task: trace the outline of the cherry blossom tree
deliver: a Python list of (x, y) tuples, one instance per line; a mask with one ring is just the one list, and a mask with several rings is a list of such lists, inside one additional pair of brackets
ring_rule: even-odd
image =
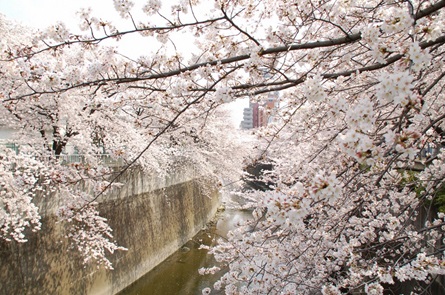
[[(84, 258), (85, 263), (93, 262), (108, 268), (113, 268), (107, 256), (117, 250), (126, 250), (113, 240), (112, 230), (97, 209), (98, 202), (115, 188), (121, 186), (117, 179), (131, 167), (136, 166), (147, 174), (155, 175), (161, 179), (173, 172), (178, 165), (187, 165), (209, 178), (217, 178), (221, 184), (238, 179), (242, 172), (243, 151), (248, 149), (236, 132), (227, 111), (217, 107), (222, 105), (218, 96), (204, 104), (198, 104), (203, 98), (188, 99), (182, 87), (189, 87), (177, 80), (146, 87), (137, 83), (123, 84), (118, 80), (139, 71), (136, 62), (124, 58), (113, 48), (82, 42), (66, 51), (48, 50), (48, 42), (60, 41), (66, 32), (62, 31), (63, 25), (59, 24), (45, 32), (37, 33), (2, 19), (2, 29), (6, 37), (2, 42), (1, 82), (2, 88), (1, 125), (15, 130), (14, 137), (9, 141), (19, 148), (12, 149), (2, 144), (1, 179), (0, 237), (6, 241), (27, 242), (26, 235), (41, 228), (41, 214), (57, 214), (61, 222), (66, 223), (67, 235)], [(52, 207), (50, 212), (41, 212), (40, 203), (50, 203), (41, 207)], [(90, 80), (106, 79), (97, 83)], [(34, 49), (43, 51), (34, 55)], [(212, 82), (217, 84), (223, 77)], [(117, 81), (106, 82), (110, 78)], [(149, 62), (142, 58), (140, 62)]]
[[(319, 1), (217, 0), (209, 11), (207, 2), (181, 1), (167, 9), (157, 0), (148, 1), (141, 9), (147, 16), (137, 20), (134, 16), (135, 3), (125, 0), (114, 0), (115, 8), (132, 27), (121, 31), (111, 21), (92, 16), (88, 9), (79, 13), (83, 35), (70, 33), (62, 23), (30, 39), (29, 44), (4, 44), (2, 50), (2, 112), (9, 123), (17, 125), (30, 148), (7, 158), (2, 179), (12, 179), (10, 166), (17, 161), (24, 167), (23, 182), (3, 181), (5, 199), (23, 205), (22, 216), (7, 219), (3, 236), (7, 238), (27, 227), (38, 229), (37, 213), (31, 204), (36, 175), (50, 183), (74, 183), (78, 174), (94, 182), (96, 196), (113, 185), (113, 179), (101, 180), (108, 170), (96, 158), (104, 149), (114, 157), (155, 170), (165, 166), (168, 153), (184, 153), (179, 147), (185, 146), (197, 149), (218, 164), (229, 164), (227, 154), (236, 156), (225, 133), (204, 127), (222, 124), (216, 110), (242, 96), (261, 102), (272, 92), (280, 94), (281, 106), (274, 123), (256, 132), (258, 139), (256, 160), (271, 163), (274, 169), (262, 179), (273, 184), (268, 192), (253, 192), (256, 200), (252, 220), (241, 226), (211, 251), (227, 271), (212, 289), (222, 289), (228, 294), (326, 294), (357, 293), (376, 294), (411, 283), (409, 292), (428, 293), (444, 273), (444, 214), (438, 211), (444, 195), (444, 115), (443, 77), (444, 11), (445, 1)], [(100, 45), (109, 40), (124, 41), (128, 34), (156, 40), (162, 44), (154, 54), (133, 59), (122, 57), (116, 48)], [(72, 203), (60, 214), (64, 219), (82, 221), (97, 215), (92, 222), (103, 223), (96, 213), (83, 214), (95, 200), (70, 190)], [(89, 166), (69, 170), (60, 164), (61, 155), (69, 143), (76, 146), (88, 161)], [(182, 50), (178, 35), (183, 33), (194, 40), (195, 50), (187, 57)], [(18, 198), (14, 192), (18, 185), (29, 186), (27, 198)], [(103, 224), (102, 236), (110, 233)], [(45, 166), (38, 159), (50, 159)], [(2, 215), (17, 216), (10, 210)]]

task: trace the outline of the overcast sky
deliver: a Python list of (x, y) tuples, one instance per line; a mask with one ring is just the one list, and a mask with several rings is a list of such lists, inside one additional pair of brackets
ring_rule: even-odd
[[(64, 22), (67, 27), (74, 32), (79, 31), (78, 26), (79, 21), (76, 12), (83, 8), (91, 7), (94, 15), (105, 20), (113, 20), (113, 23), (119, 28), (128, 28), (132, 24), (127, 20), (121, 20), (118, 14), (114, 9), (113, 0), (0, 0), (0, 13), (4, 14), (8, 19), (15, 20), (24, 25), (40, 29), (44, 29), (58, 21)], [(124, 38), (124, 44), (120, 48), (123, 53), (134, 58), (140, 55), (148, 54), (148, 48), (153, 49), (150, 51), (157, 51), (153, 46), (153, 42), (133, 36)], [(237, 127), (242, 119), (242, 114), (243, 108), (248, 106), (248, 100), (241, 100), (229, 107), (233, 111), (235, 124)], [(139, 8), (146, 4), (146, 0), (135, 0), (135, 6), (133, 15), (137, 19), (144, 17)], [(184, 37), (184, 40), (178, 40), (175, 42), (187, 42), (191, 39)], [(163, 3), (168, 2), (164, 0)]]
[(9, 18), (17, 20), (26, 25), (38, 28), (44, 28), (58, 21), (63, 21), (72, 28), (76, 27), (77, 19), (75, 14), (81, 7), (91, 7), (95, 9), (102, 7), (102, 10), (109, 12), (113, 10), (113, 6), (112, 1), (106, 0), (73, 0), (69, 1), (65, 0), (0, 0), (0, 12), (7, 16)]
[[(92, 7), (93, 15), (105, 20), (112, 20), (116, 27), (120, 28), (121, 30), (131, 28), (131, 22), (120, 18), (118, 13), (115, 11), (112, 0), (0, 0), (0, 12), (4, 14), (7, 18), (16, 20), (25, 25), (43, 30), (61, 20), (73, 33), (80, 33), (78, 16), (75, 14), (82, 8)], [(137, 38), (138, 46), (134, 46), (134, 44), (122, 44), (123, 53), (130, 55), (132, 57), (136, 57), (146, 53), (144, 48), (147, 48), (149, 41), (145, 39)], [(136, 0), (137, 4), (135, 7), (142, 7), (146, 0)], [(122, 43), (126, 43), (130, 40), (136, 41), (136, 38), (127, 36)], [(136, 17), (142, 17), (143, 13), (139, 13), (141, 9), (135, 9), (135, 13)]]
[[(77, 29), (78, 18), (75, 13), (82, 8), (92, 7), (94, 15), (115, 20), (119, 18), (118, 13), (114, 10), (113, 1), (111, 0), (0, 0), (0, 12), (6, 15), (6, 16), (20, 21), (27, 25), (39, 28), (44, 28), (58, 21), (63, 21), (72, 29)], [(141, 7), (147, 1), (143, 0), (136, 0), (136, 7)]]

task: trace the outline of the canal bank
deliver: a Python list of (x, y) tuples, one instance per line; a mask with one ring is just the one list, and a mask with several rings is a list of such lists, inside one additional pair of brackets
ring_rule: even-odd
[[(203, 267), (211, 267), (217, 264), (212, 255), (208, 254), (208, 250), (200, 248), (201, 245), (215, 245), (218, 239), (224, 239), (229, 231), (234, 229), (239, 222), (242, 222), (251, 217), (251, 211), (235, 209), (219, 210), (213, 222), (209, 223), (205, 230), (201, 231), (181, 248), (152, 270), (137, 281), (122, 291), (118, 295), (153, 295), (157, 294), (170, 295), (201, 295), (204, 288), (210, 287), (224, 274), (225, 268), (221, 266), (221, 270), (213, 275), (199, 275), (198, 270)], [(212, 294), (219, 294), (214, 291)], [(223, 290), (219, 293), (223, 295)]]
[(113, 264), (114, 270), (99, 269), (93, 264), (82, 265), (83, 259), (66, 238), (66, 231), (63, 223), (58, 222), (56, 215), (57, 205), (64, 196), (60, 193), (36, 201), (42, 216), (42, 230), (27, 235), (28, 242), (22, 243), (0, 241), (0, 284), (2, 288), (0, 294), (24, 294), (69, 295), (73, 294), (104, 295), (115, 294), (127, 287), (167, 258), (193, 237), (212, 219), (220, 205), (220, 195), (216, 180), (201, 174), (190, 165), (179, 165), (166, 176), (148, 174), (140, 169), (129, 169), (118, 181), (124, 185), (109, 194), (98, 199), (98, 206), (101, 216), (107, 218), (109, 224), (113, 229), (113, 236), (119, 245), (126, 247), (129, 251), (120, 251), (108, 255)]

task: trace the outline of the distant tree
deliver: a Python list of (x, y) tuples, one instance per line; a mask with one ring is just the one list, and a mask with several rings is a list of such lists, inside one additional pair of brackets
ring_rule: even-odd
[[(2, 112), (25, 130), (43, 135), (31, 137), (38, 143), (31, 151), (35, 153), (50, 140), (64, 147), (66, 140), (80, 147), (83, 154), (94, 156), (101, 145), (113, 154), (128, 153), (128, 159), (137, 159), (140, 165), (148, 165), (150, 157), (160, 161), (166, 146), (188, 138), (188, 144), (196, 144), (189, 122), (196, 122), (195, 129), (220, 119), (210, 116), (216, 108), (240, 97), (261, 101), (271, 92), (279, 92), (282, 107), (274, 124), (257, 132), (261, 142), (258, 146), (258, 159), (273, 162), (273, 172), (265, 174), (265, 181), (274, 183), (273, 190), (256, 193), (257, 203), (252, 220), (232, 233), (227, 242), (222, 242), (213, 251), (219, 261), (228, 265), (229, 270), (212, 288), (223, 288), (227, 294), (331, 294), (352, 293), (383, 294), (384, 289), (401, 282), (417, 282), (415, 293), (427, 292), (438, 276), (445, 273), (443, 237), (444, 214), (435, 210), (443, 199), (445, 169), (443, 148), (444, 138), (444, 11), (445, 1), (215, 1), (212, 11), (203, 14), (205, 4), (198, 1), (181, 1), (165, 14), (160, 1), (148, 1), (142, 10), (153, 20), (160, 16), (164, 23), (152, 24), (132, 17), (133, 2), (114, 0), (115, 7), (134, 27), (130, 30), (117, 30), (111, 22), (91, 16), (87, 9), (80, 13), (86, 35), (71, 35), (61, 23), (38, 36), (27, 46), (8, 45), (2, 49)], [(97, 45), (108, 39), (123, 39), (131, 33), (164, 42), (157, 54), (135, 60), (123, 58), (114, 49)], [(183, 58), (181, 43), (175, 41), (178, 32), (186, 32), (195, 40), (196, 48), (189, 59)], [(52, 128), (52, 137), (45, 137), (47, 125), (52, 127), (63, 122), (63, 127)], [(427, 217), (418, 217), (423, 210)], [(54, 109), (66, 111), (54, 114)], [(82, 202), (74, 208), (84, 208)]]

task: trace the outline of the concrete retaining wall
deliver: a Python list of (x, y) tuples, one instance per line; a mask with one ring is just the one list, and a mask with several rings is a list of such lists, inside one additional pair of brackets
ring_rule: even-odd
[(76, 250), (71, 249), (69, 243), (64, 237), (63, 225), (57, 222), (50, 206), (46, 205), (45, 213), (42, 220), (42, 231), (28, 235), (28, 243), (0, 242), (0, 294), (115, 294), (139, 278), (165, 259), (192, 237), (213, 217), (219, 205), (219, 195), (214, 181), (198, 175), (191, 168), (184, 167), (162, 178), (148, 176), (139, 170), (129, 171), (119, 179), (125, 185), (110, 195), (103, 197), (99, 206), (101, 215), (107, 218), (113, 230), (114, 237), (119, 244), (129, 249), (128, 251), (120, 251), (110, 256), (115, 270), (109, 271), (98, 269), (93, 265), (82, 266), (82, 259)]

